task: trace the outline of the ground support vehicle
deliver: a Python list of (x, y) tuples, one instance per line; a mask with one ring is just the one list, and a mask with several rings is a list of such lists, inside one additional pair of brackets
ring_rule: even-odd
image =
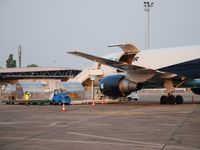
[(54, 93), (51, 103), (50, 101), (50, 104), (64, 104), (68, 105), (71, 104), (71, 99), (68, 95), (66, 91), (67, 90), (60, 89), (56, 89), (55, 88)]
[(127, 96), (127, 100), (129, 101), (133, 100), (137, 101), (139, 98), (139, 97), (138, 93), (134, 92), (133, 92)]

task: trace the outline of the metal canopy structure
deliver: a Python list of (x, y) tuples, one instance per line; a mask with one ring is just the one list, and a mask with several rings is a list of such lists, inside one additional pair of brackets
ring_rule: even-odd
[(84, 90), (84, 89), (83, 85), (79, 82), (62, 82), (62, 85), (64, 89), (66, 89), (67, 92), (83, 92)]
[(8, 68), (0, 69), (0, 80), (13, 80), (17, 79), (42, 78), (62, 79), (61, 80), (63, 79), (70, 78), (75, 76), (81, 72), (81, 70), (77, 70), (64, 68), (56, 67), (28, 67), (24, 68)]

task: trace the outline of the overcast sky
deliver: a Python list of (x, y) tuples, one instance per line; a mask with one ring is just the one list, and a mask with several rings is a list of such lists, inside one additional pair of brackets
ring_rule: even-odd
[[(144, 49), (145, 45), (144, 41), (145, 37), (145, 14), (142, 0), (0, 0), (0, 66), (5, 68), (5, 62), (11, 52), (18, 63), (17, 52), (18, 45), (22, 45), (22, 66), (26, 66), (30, 64), (37, 64), (40, 66), (50, 66), (76, 68), (80, 69), (90, 67), (92, 62), (67, 54), (66, 51), (74, 50), (78, 50), (99, 56), (105, 55), (109, 53), (121, 51), (119, 48), (107, 48), (108, 45), (120, 43), (131, 43), (136, 44), (139, 49)], [(200, 0), (154, 0), (154, 6), (151, 10), (150, 15), (151, 49), (177, 46), (196, 45), (200, 45)]]

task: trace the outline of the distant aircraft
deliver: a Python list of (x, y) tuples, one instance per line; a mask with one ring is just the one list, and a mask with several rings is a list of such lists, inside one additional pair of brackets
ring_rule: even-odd
[(123, 51), (123, 53), (117, 53), (108, 55), (107, 58), (103, 58), (80, 52), (76, 51), (68, 52), (70, 54), (76, 55), (96, 62), (101, 64), (116, 68), (118, 74), (109, 75), (104, 77), (100, 82), (99, 86), (102, 93), (107, 96), (116, 97), (126, 96), (132, 92), (137, 91), (142, 89), (159, 88), (166, 88), (167, 94), (160, 97), (160, 104), (183, 104), (183, 97), (180, 95), (175, 96), (173, 95), (175, 88), (191, 88), (192, 92), (196, 94), (200, 95), (200, 46), (177, 47), (152, 50), (139, 51), (134, 45), (130, 44), (120, 44), (109, 46), (112, 47), (119, 46)]

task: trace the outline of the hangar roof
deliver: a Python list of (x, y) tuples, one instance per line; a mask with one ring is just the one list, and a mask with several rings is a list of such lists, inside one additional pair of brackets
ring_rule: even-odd
[(37, 78), (50, 78), (65, 79), (67, 78), (76, 76), (77, 74), (81, 72), (81, 70), (72, 69), (68, 69), (63, 67), (25, 67), (23, 68), (0, 68), (0, 80), (5, 80), (5, 79), (9, 80), (16, 79), (20, 79)]
[(23, 67), (21, 68), (0, 68), (0, 73), (6, 73), (21, 72), (30, 72), (45, 71), (55, 71), (68, 70), (67, 68), (63, 67)]

